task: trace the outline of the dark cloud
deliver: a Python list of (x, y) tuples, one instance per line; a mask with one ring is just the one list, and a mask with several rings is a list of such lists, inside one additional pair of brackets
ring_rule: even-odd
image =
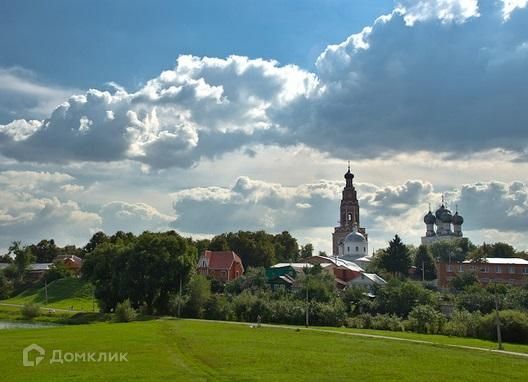
[(0, 153), (21, 161), (65, 163), (79, 161), (116, 161), (125, 159), (138, 161), (154, 168), (190, 167), (202, 158), (214, 158), (238, 149), (245, 150), (256, 144), (287, 146), (301, 143), (338, 157), (377, 157), (403, 151), (427, 150), (456, 157), (495, 148), (507, 149), (524, 155), (528, 146), (528, 110), (522, 103), (528, 96), (528, 9), (508, 3), (470, 0), (423, 0), (419, 1), (401, 1), (390, 15), (382, 16), (371, 25), (339, 44), (328, 46), (317, 60), (315, 74), (291, 65), (280, 66), (277, 62), (233, 56), (224, 59), (180, 56), (174, 69), (165, 71), (132, 94), (117, 86), (113, 93), (94, 90), (71, 98), (43, 121), (14, 122), (0, 126)]
[(495, 229), (501, 231), (505, 231), (525, 233), (528, 228), (528, 184), (521, 182), (504, 183), (500, 182), (485, 182), (462, 186), (454, 201), (460, 208), (460, 212), (464, 217), (465, 221), (464, 226), (467, 229)]

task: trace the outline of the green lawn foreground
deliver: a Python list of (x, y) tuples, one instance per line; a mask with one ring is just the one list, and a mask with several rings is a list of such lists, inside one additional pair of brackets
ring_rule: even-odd
[[(35, 289), (29, 289), (12, 298), (4, 300), (0, 300), (3, 303), (17, 304), (36, 303), (45, 308), (68, 309), (72, 307), (76, 311), (87, 311), (91, 312), (94, 308), (92, 298), (93, 288), (90, 283), (77, 278), (72, 277), (53, 281), (48, 286), (48, 304), (45, 305), (46, 300), (45, 295), (45, 288)], [(95, 311), (99, 309), (96, 301), (95, 306)]]
[[(358, 337), (322, 332), (268, 327), (251, 328), (249, 324), (238, 324), (185, 320), (156, 320), (123, 324), (109, 323), (40, 329), (7, 330), (0, 333), (0, 370), (3, 381), (104, 381), (113, 380), (142, 381), (234, 380), (291, 381), (351, 380), (386, 381), (396, 380), (405, 381), (522, 381), (528, 378), (528, 360), (520, 357), (471, 350), (379, 339)], [(48, 363), (53, 349), (59, 349), (63, 352), (128, 352), (128, 362), (98, 362)], [(35, 367), (22, 367), (22, 349), (33, 342), (41, 346), (49, 353), (41, 364)]]

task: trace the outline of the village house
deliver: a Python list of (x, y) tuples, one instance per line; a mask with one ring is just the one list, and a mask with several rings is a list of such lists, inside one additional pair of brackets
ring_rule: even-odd
[(199, 258), (197, 270), (200, 275), (209, 276), (219, 281), (226, 282), (234, 280), (240, 277), (244, 272), (244, 268), (240, 258), (234, 251), (212, 251), (206, 250)]

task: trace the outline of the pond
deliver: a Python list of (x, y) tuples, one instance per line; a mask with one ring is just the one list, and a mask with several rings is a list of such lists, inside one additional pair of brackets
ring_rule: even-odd
[(59, 326), (60, 325), (50, 323), (36, 322), (29, 322), (7, 321), (1, 321), (0, 319), (0, 330), (7, 329), (16, 329), (25, 328), (29, 329), (46, 328)]

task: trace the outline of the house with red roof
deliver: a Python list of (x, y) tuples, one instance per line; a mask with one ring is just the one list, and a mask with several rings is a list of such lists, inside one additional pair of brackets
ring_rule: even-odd
[(239, 278), (244, 272), (244, 268), (240, 258), (234, 251), (212, 251), (206, 250), (199, 258), (197, 270), (200, 275), (209, 276), (219, 281), (226, 282)]

